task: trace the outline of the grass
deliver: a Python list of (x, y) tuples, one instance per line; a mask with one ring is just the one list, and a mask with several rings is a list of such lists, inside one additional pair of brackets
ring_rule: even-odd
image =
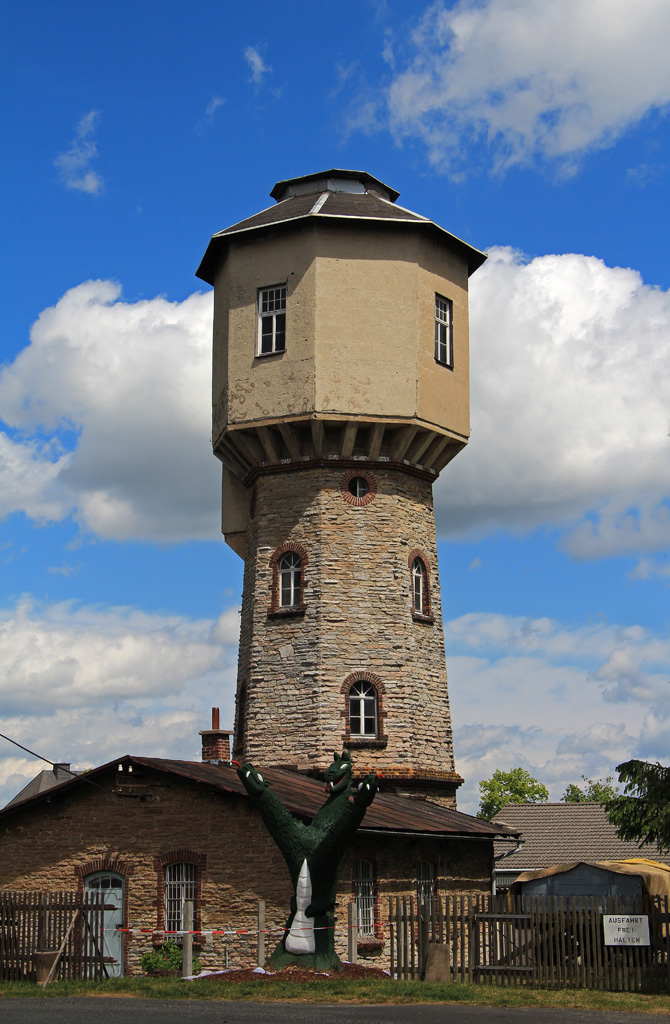
[(593, 1010), (606, 1010), (670, 1016), (670, 995), (663, 994), (619, 993), (572, 989), (548, 990), (516, 987), (472, 986), (457, 983), (446, 985), (418, 982), (369, 979), (298, 983), (289, 981), (272, 983), (254, 982), (235, 984), (202, 981), (184, 982), (179, 979), (135, 977), (95, 982), (70, 981), (58, 982), (45, 990), (27, 982), (0, 982), (0, 1000), (25, 997), (54, 998), (71, 996), (170, 999), (237, 1000), (261, 1002), (289, 1001), (314, 1003), (396, 1004), (417, 1003), (466, 1003), (484, 1005), (522, 1007), (548, 1006)]

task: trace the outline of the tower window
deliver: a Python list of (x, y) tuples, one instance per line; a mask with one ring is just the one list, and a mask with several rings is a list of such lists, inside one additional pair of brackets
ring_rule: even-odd
[(369, 485), (366, 479), (360, 476), (354, 476), (349, 482), (348, 487), (349, 493), (353, 495), (356, 498), (363, 498), (369, 493)]
[(286, 345), (286, 285), (278, 285), (268, 288), (260, 289), (258, 293), (258, 347), (257, 354), (261, 356), (284, 352)]
[(269, 562), (272, 574), (271, 587), (271, 603), (267, 613), (274, 617), (286, 617), (302, 615), (306, 612), (305, 596), (305, 567), (309, 560), (307, 553), (302, 546), (294, 542), (289, 542), (276, 549)]
[(356, 507), (364, 506), (372, 502), (377, 494), (378, 486), (377, 481), (373, 474), (366, 469), (348, 469), (343, 475), (340, 481), (340, 492), (344, 500), (349, 504)]
[(421, 559), (417, 557), (413, 561), (412, 571), (413, 585), (413, 608), (415, 612), (424, 613), (424, 603), (426, 592), (426, 572), (425, 567)]
[(451, 300), (435, 294), (435, 360), (439, 363), (453, 369), (453, 310)]
[(408, 558), (408, 564), (410, 571), (410, 592), (412, 617), (416, 620), (430, 624), (435, 621), (431, 611), (431, 600), (429, 574), (429, 564), (423, 552), (418, 548), (411, 551)]
[(300, 556), (294, 551), (289, 551), (280, 558), (278, 567), (280, 590), (280, 608), (293, 608), (301, 604), (302, 594), (301, 576), (302, 572), (302, 562)]
[(350, 734), (351, 738), (377, 738), (377, 694), (373, 685), (361, 679), (353, 684), (349, 692), (349, 714)]

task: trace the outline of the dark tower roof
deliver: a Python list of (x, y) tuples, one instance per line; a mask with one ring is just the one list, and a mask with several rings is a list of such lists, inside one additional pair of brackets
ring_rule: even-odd
[(398, 192), (365, 172), (339, 169), (325, 171), (277, 182), (270, 194), (278, 203), (213, 235), (195, 276), (212, 285), (230, 238), (248, 233), (282, 227), (314, 217), (321, 223), (345, 222), (352, 219), (371, 223), (400, 225), (436, 234), (466, 259), (470, 275), (485, 261), (486, 255), (437, 225), (427, 218), (397, 205)]

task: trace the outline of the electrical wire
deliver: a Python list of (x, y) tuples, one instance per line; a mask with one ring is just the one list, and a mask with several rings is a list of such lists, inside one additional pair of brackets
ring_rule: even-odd
[(62, 763), (56, 763), (47, 758), (42, 756), (9, 737), (4, 734), (0, 733), (1, 738), (18, 747), (32, 756), (54, 767), (58, 764), (60, 770), (65, 772), (74, 778), (80, 778), (97, 788), (103, 789), (103, 787), (89, 778), (83, 773), (72, 772), (69, 768), (64, 767)]

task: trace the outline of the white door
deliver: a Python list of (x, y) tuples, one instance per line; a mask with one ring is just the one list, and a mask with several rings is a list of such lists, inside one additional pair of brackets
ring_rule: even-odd
[(124, 879), (119, 875), (108, 872), (100, 872), (89, 876), (85, 880), (85, 890), (95, 892), (101, 892), (107, 906), (113, 905), (114, 909), (105, 910), (103, 917), (103, 954), (106, 959), (106, 968), (110, 977), (123, 977), (123, 933), (117, 930), (117, 926), (123, 927), (123, 913)]

